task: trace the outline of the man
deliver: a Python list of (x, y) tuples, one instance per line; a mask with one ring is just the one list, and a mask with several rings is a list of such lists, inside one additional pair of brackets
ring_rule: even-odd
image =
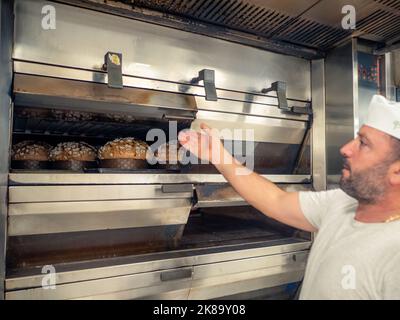
[(288, 225), (311, 232), (317, 232), (309, 257), (301, 292), (300, 299), (400, 299), (400, 124), (400, 103), (391, 102), (380, 96), (374, 96), (371, 102), (368, 119), (361, 128), (357, 137), (342, 147), (340, 151), (344, 159), (340, 189), (318, 192), (286, 192), (252, 171), (247, 175), (237, 175), (238, 169), (244, 169), (223, 147), (221, 141), (215, 132), (203, 124), (202, 128), (204, 132), (200, 134), (193, 131), (181, 132), (179, 138), (182, 145), (203, 160), (210, 160), (244, 199), (251, 205), (266, 215)]

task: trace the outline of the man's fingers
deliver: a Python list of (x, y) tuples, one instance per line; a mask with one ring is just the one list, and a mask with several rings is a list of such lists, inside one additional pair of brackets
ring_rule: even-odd
[(179, 133), (178, 138), (179, 142), (184, 146), (186, 145), (187, 146), (193, 145), (193, 143), (197, 143), (200, 138), (198, 133), (192, 130), (184, 130)]
[(210, 135), (211, 133), (211, 128), (204, 123), (202, 123), (201, 122), (200, 127), (207, 135)]

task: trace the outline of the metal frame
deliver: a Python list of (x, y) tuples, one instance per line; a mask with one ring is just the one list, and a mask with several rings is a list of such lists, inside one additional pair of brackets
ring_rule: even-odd
[(0, 299), (4, 298), (5, 260), (7, 233), (7, 187), (8, 181), (9, 159), (11, 116), (11, 96), (12, 74), (12, 64), (11, 60), (13, 35), (13, 0), (5, 0), (0, 2), (0, 123), (0, 134), (1, 138), (0, 149)]
[(354, 40), (334, 49), (329, 52), (325, 60), (326, 114), (325, 118), (326, 128), (326, 152), (327, 188), (336, 188), (339, 182), (342, 160), (339, 151), (341, 146), (345, 143), (354, 138), (356, 131), (355, 127), (358, 126), (357, 107), (355, 104), (358, 100), (358, 87), (355, 83), (358, 78), (357, 54), (355, 51), (357, 48), (357, 39)]
[[(278, 100), (276, 96), (262, 94), (258, 92), (243, 92), (220, 89), (217, 88), (217, 94), (219, 99), (218, 103), (204, 100), (204, 87), (191, 84), (159, 80), (156, 79), (124, 75), (123, 78), (124, 86), (137, 88), (159, 90), (168, 92), (183, 93), (190, 94), (195, 96), (197, 106), (199, 110), (209, 110), (222, 111), (234, 113), (248, 114), (305, 121), (310, 118), (306, 115), (301, 115), (289, 114), (282, 112), (278, 107)], [(107, 80), (102, 72), (69, 68), (65, 67), (14, 60), (14, 71), (18, 73), (66, 79), (72, 79), (81, 81), (101, 83), (106, 84)], [(309, 102), (288, 97), (288, 103), (289, 107), (306, 107)]]
[(396, 99), (396, 89), (394, 81), (394, 69), (393, 54), (392, 52), (389, 52), (385, 53), (385, 89), (386, 97), (391, 100), (395, 101)]
[(326, 99), (325, 94), (325, 60), (322, 59), (318, 60), (313, 60), (311, 63), (312, 74), (311, 72), (312, 80), (311, 78), (313, 109), (313, 119), (311, 141), (312, 151), (311, 164), (313, 184), (313, 188), (317, 191), (326, 190), (327, 185), (326, 162), (326, 129), (325, 125), (326, 121), (325, 112), (325, 103)]
[[(160, 184), (183, 183), (223, 183), (227, 180), (220, 174), (159, 174), (155, 173), (147, 174), (109, 174), (105, 173), (97, 174), (89, 174), (51, 173), (51, 176), (47, 173), (9, 173), (9, 185), (16, 185), (78, 185), (106, 184), (110, 185), (121, 184)], [(289, 184), (300, 183), (308, 183), (312, 180), (310, 175), (262, 175), (266, 178), (275, 183), (285, 183)]]
[[(42, 275), (38, 269), (29, 271), (25, 276), (15, 278), (11, 276), (6, 280), (7, 294), (7, 299), (124, 299), (145, 298), (161, 299), (165, 298), (184, 299), (207, 299), (279, 285), (288, 282), (296, 282), (300, 280), (304, 270), (310, 242), (306, 241), (289, 239), (282, 239), (273, 241), (231, 246), (229, 251), (222, 247), (188, 250), (114, 259), (114, 261), (106, 261), (112, 265), (102, 265), (103, 261), (80, 263), (79, 271), (73, 271), (77, 266), (55, 266), (57, 272), (56, 279), (57, 286), (56, 290), (47, 290), (42, 287)], [(175, 277), (167, 277), (171, 272), (175, 273)]]
[[(245, 92), (260, 92), (264, 85), (278, 80), (287, 82), (287, 96), (292, 99), (310, 101), (310, 72), (308, 60), (287, 56), (213, 38), (139, 21), (56, 3), (53, 4), (57, 12), (57, 28), (53, 30), (43, 30), (37, 21), (41, 18), (41, 8), (45, 1), (16, 0), (15, 46), (13, 59), (94, 71), (102, 71), (102, 77), (107, 76), (102, 69), (105, 53), (111, 50), (122, 53), (124, 58), (122, 69), (123, 75), (164, 80), (188, 84), (201, 68), (215, 69), (215, 85), (217, 89)], [(63, 50), (59, 50), (59, 43), (63, 43)], [(105, 29), (104, 24), (113, 26)], [(287, 72), (293, 69), (297, 72)], [(211, 55), (210, 52), (219, 52)], [(74, 36), (79, 32), (79, 37)]]

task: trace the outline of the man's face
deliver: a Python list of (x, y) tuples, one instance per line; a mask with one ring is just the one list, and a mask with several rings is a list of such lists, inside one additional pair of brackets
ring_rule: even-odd
[(360, 130), (357, 137), (342, 147), (340, 151), (344, 159), (342, 174), (340, 182), (340, 188), (350, 196), (362, 203), (374, 203), (384, 195), (389, 185), (388, 178), (388, 169), (393, 161), (391, 158), (391, 145), (390, 136), (380, 131), (368, 126), (363, 126)]

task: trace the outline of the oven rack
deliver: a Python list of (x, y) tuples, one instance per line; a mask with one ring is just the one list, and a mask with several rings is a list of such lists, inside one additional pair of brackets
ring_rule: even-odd
[[(146, 134), (148, 130), (155, 128), (159, 128), (163, 130), (168, 130), (168, 122), (146, 121), (140, 120), (129, 123), (125, 123), (98, 121), (79, 121), (61, 120), (49, 118), (28, 118), (15, 116), (14, 120), (13, 133), (18, 134), (52, 135), (74, 137), (105, 138), (129, 136), (136, 136)], [(183, 128), (182, 124), (178, 124), (178, 131)]]

